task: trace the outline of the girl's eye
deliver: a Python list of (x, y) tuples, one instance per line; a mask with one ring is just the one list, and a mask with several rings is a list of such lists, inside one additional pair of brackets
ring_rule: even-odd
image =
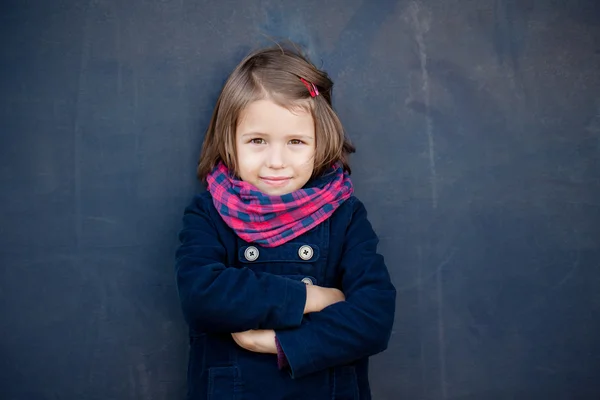
[(259, 138), (254, 138), (250, 140), (250, 143), (255, 144), (263, 144), (264, 140), (265, 139)]
[(294, 139), (290, 141), (290, 143), (296, 145), (296, 144), (300, 144), (304, 143), (302, 141), (297, 139)]

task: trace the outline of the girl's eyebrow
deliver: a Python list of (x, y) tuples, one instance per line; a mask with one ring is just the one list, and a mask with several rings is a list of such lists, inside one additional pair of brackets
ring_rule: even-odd
[(251, 131), (253, 132), (249, 132), (242, 134), (242, 137), (251, 136), (267, 136), (269, 135), (261, 132), (257, 132)]
[(291, 139), (291, 138), (296, 139), (311, 140), (315, 139), (314, 138), (313, 136), (307, 135), (296, 135), (293, 134), (286, 136), (286, 138)]

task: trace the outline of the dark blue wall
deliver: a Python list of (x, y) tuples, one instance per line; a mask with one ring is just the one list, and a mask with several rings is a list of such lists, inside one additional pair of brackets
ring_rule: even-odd
[(222, 82), (246, 51), (268, 41), (265, 36), (288, 37), (307, 46), (315, 62), (328, 70), (336, 82), (335, 105), (359, 151), (353, 159), (356, 190), (368, 207), (399, 294), (396, 324), (389, 350), (372, 361), (374, 399), (538, 400), (600, 399), (600, 4), (595, 0), (534, 0), (308, 1), (11, 0), (0, 5), (0, 398), (15, 400), (58, 399), (181, 399), (185, 384), (186, 332), (175, 293), (173, 263), (182, 209), (200, 187), (193, 175), (203, 133)]

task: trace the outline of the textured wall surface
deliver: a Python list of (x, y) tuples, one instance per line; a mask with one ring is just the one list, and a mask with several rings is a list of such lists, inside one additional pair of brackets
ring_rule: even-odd
[(388, 351), (373, 358), (371, 371), (374, 399), (493, 400), (600, 399), (600, 45), (600, 5), (596, 0), (550, 1), (535, 0), (303, 1), (88, 0), (11, 1), (0, 4), (0, 294), (0, 398), (14, 400), (61, 399), (182, 399), (185, 386), (187, 339), (174, 284), (174, 255), (183, 207), (201, 187), (194, 177), (197, 156), (212, 107), (228, 73), (246, 52), (271, 40), (289, 38), (304, 45), (315, 62), (329, 72), (335, 83), (334, 104), (359, 152), (352, 158), (356, 194), (366, 203), (398, 292), (396, 323)]

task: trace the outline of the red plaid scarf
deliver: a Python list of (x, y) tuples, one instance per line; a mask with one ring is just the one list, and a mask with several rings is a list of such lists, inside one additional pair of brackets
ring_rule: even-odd
[(231, 227), (239, 237), (248, 242), (253, 242), (266, 247), (275, 247), (291, 240), (306, 232), (329, 218), (338, 207), (353, 194), (353, 188), (350, 178), (341, 165), (337, 165), (329, 172), (318, 178), (307, 187), (282, 196), (273, 196), (262, 193), (252, 184), (233, 178), (224, 163), (219, 163), (207, 178), (208, 190), (212, 196), (214, 205), (227, 225)]

